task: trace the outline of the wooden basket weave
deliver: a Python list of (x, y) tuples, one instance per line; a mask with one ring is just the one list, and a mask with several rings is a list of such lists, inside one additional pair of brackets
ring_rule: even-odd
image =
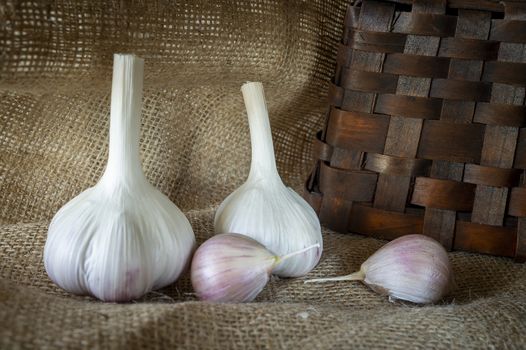
[(385, 239), (393, 239), (405, 234), (422, 233), (438, 240), (448, 249), (462, 250), (526, 259), (526, 184), (523, 176), (526, 165), (526, 113), (525, 100), (526, 72), (526, 3), (520, 2), (471, 1), (467, 0), (447, 1), (365, 1), (356, 6), (350, 6), (346, 17), (344, 33), (337, 60), (337, 70), (329, 91), (329, 106), (325, 128), (317, 134), (314, 147), (317, 163), (306, 184), (305, 197), (317, 212), (325, 225), (339, 232), (351, 231)]

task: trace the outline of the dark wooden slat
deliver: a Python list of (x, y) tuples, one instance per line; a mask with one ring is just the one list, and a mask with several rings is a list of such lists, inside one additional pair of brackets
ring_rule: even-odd
[[(386, 155), (409, 158), (415, 158), (417, 152), (423, 120), (395, 116), (391, 117), (384, 151)], [(411, 177), (403, 177), (380, 174), (374, 201), (374, 208), (401, 212), (405, 210), (411, 182)], [(431, 82), (431, 78), (401, 76), (398, 81), (397, 94), (422, 98), (428, 98)], [(435, 37), (428, 37), (417, 35), (408, 35), (404, 54), (413, 54), (435, 56), (438, 50), (440, 39)], [(440, 16), (445, 13), (445, 2), (436, 1), (416, 2), (413, 7), (413, 12), (410, 27), (419, 29), (421, 19), (432, 19), (434, 15)], [(395, 23), (394, 32), (405, 28), (400, 28)], [(420, 114), (418, 107), (415, 114)], [(400, 21), (400, 27), (404, 22)]]
[[(320, 179), (319, 188), (325, 197), (329, 194), (335, 194), (331, 197), (341, 197), (353, 201), (371, 201), (374, 194), (374, 189), (376, 185), (377, 175), (373, 172), (343, 170), (330, 167), (328, 164), (322, 161), (320, 169)], [(353, 186), (349, 186), (349, 184), (353, 184)]]
[(505, 0), (507, 1), (503, 1), (504, 5), (505, 13), (505, 19), (508, 20), (515, 20), (524, 21), (525, 19), (524, 15), (526, 11), (526, 2), (523, 0)]
[[(396, 176), (428, 176), (432, 161), (427, 159), (402, 158), (388, 155), (371, 152), (365, 152), (360, 160), (363, 169), (369, 171)], [(320, 160), (328, 162), (335, 157), (339, 157), (348, 159), (354, 156), (355, 151), (342, 148), (334, 148), (320, 139), (321, 131), (313, 142), (313, 155), (315, 160)], [(355, 162), (351, 161), (348, 166), (339, 167), (339, 169), (350, 170), (356, 170), (349, 166)], [(344, 164), (343, 158), (341, 163)], [(520, 171), (516, 169), (514, 171)]]
[(514, 228), (504, 227), (485, 225), (461, 221), (457, 221), (455, 241), (454, 245), (455, 249), (501, 256), (513, 257), (515, 253), (516, 232)]
[(378, 238), (391, 240), (407, 234), (418, 234), (422, 232), (422, 216), (393, 212), (365, 206), (358, 204), (352, 206), (351, 214), (351, 218), (349, 222), (349, 231), (372, 236)]
[(514, 164), (514, 168), (519, 169), (526, 169), (526, 129), (520, 129), (515, 157)]
[(443, 100), (439, 99), (415, 96), (387, 94), (379, 94), (375, 108), (375, 112), (395, 116), (399, 116), (412, 118), (429, 119), (438, 119), (440, 116)]
[(479, 123), (503, 126), (521, 127), (526, 126), (526, 106), (494, 103), (478, 103), (475, 112), (474, 121)]
[(387, 55), (384, 64), (383, 72), (393, 74), (433, 78), (446, 78), (448, 74), (449, 64), (449, 59), (441, 57), (427, 56), (395, 53)]
[(358, 165), (362, 164), (363, 160), (364, 152), (354, 149), (337, 148), (333, 148), (333, 151), (331, 157), (331, 164), (337, 164), (340, 169), (352, 170), (356, 170)]
[(401, 158), (382, 154), (372, 153), (367, 153), (364, 159), (364, 169), (384, 174), (399, 176), (404, 176), (408, 177), (413, 176), (423, 176), (428, 175), (431, 163), (431, 161), (426, 159)]
[(465, 100), (487, 102), (489, 101), (491, 94), (491, 84), (486, 82), (467, 81), (447, 79), (435, 79), (432, 84), (430, 95), (431, 97), (455, 100)]
[(441, 44), (438, 56), (462, 59), (481, 60), (493, 60), (497, 58), (500, 43), (497, 41), (493, 41), (453, 37), (451, 38), (442, 38)]
[(305, 185), (303, 189), (303, 197), (307, 202), (314, 210), (315, 212), (319, 214), (320, 209), (323, 196), (321, 193), (317, 192), (310, 188), (309, 184), (313, 182), (312, 179), (313, 174), (311, 174), (305, 183)]
[(408, 32), (409, 34), (418, 35), (424, 35), (442, 37), (454, 36), (455, 32), (457, 17), (453, 16), (438, 14), (420, 13), (416, 13), (413, 8), (412, 14), (413, 13), (410, 26)]
[(487, 62), (484, 69), (483, 81), (501, 83), (507, 84), (526, 85), (526, 63), (506, 62)]
[(319, 216), (320, 222), (326, 226), (336, 231), (341, 232), (346, 232), (350, 216), (350, 211), (353, 205), (352, 201), (346, 199), (340, 196), (330, 196), (324, 195), (320, 205)]
[(503, 12), (504, 8), (503, 7), (503, 1), (487, 0), (449, 0), (448, 3), (449, 7), (453, 8), (462, 9), (483, 10), (497, 12)]
[[(456, 9), (463, 9), (482, 10), (496, 12), (504, 12), (504, 7), (502, 1), (492, 0), (448, 0), (447, 3), (449, 8)], [(414, 0), (386, 0), (389, 1), (412, 5), (414, 2)]]
[(316, 134), (316, 135), (315, 139), (313, 143), (313, 155), (316, 160), (330, 161), (333, 152), (333, 148), (328, 144), (321, 140), (321, 136), (322, 132), (321, 131)]
[(522, 20), (495, 20), (492, 29), (490, 39), (503, 42), (516, 43), (526, 43), (526, 21)]
[[(355, 29), (358, 25), (360, 15), (361, 11), (361, 7), (357, 6), (348, 5), (344, 20), (344, 28), (348, 30), (349, 31)], [(344, 43), (348, 41), (348, 37), (344, 32), (343, 39)]]
[(518, 221), (517, 231), (517, 235), (515, 251), (515, 261), (518, 262), (522, 262), (520, 263), (526, 262), (526, 219), (522, 218), (521, 217)]
[(463, 124), (429, 120), (424, 123), (418, 153), (418, 158), (450, 161), (452, 162), (475, 163), (479, 162), (485, 127), (480, 124)]
[(328, 100), (328, 104), (332, 106), (339, 107), (341, 107), (344, 94), (344, 90), (342, 87), (338, 86), (333, 83), (330, 83), (329, 85)]
[[(327, 143), (335, 147), (353, 149), (365, 152), (375, 152), (380, 153), (383, 149), (383, 140), (385, 140), (389, 123), (389, 117), (382, 115), (376, 115), (368, 113), (358, 112), (348, 112), (334, 107), (331, 111), (329, 125), (327, 131)], [(338, 166), (332, 163), (333, 166)]]
[(393, 74), (389, 74), (350, 69), (344, 69), (342, 72), (341, 85), (344, 89), (348, 89), (358, 91), (378, 93), (395, 93), (398, 80), (398, 76)]
[(474, 164), (465, 164), (464, 182), (495, 187), (511, 187), (518, 186), (520, 179), (521, 171), (517, 169), (507, 169), (492, 167), (482, 166)]
[[(353, 50), (351, 49), (347, 46), (343, 44), (340, 44), (338, 50), (336, 62), (338, 66), (338, 70), (340, 70), (344, 68), (349, 67), (352, 57)], [(336, 79), (339, 83), (339, 78), (337, 78)], [(338, 76), (339, 77), (339, 75), (342, 73), (338, 73)]]
[(356, 30), (350, 32), (350, 39), (347, 47), (351, 48), (355, 50), (375, 52), (382, 53), (403, 52), (405, 44), (406, 38), (405, 34), (386, 32), (382, 32), (360, 31)]
[(520, 217), (526, 217), (526, 187), (516, 187), (512, 189), (511, 193), (508, 213), (513, 216)]
[(411, 201), (411, 203), (429, 208), (444, 209), (455, 211), (470, 211), (473, 204), (475, 185), (456, 181), (436, 179), (424, 177), (417, 177), (415, 180), (415, 185)]

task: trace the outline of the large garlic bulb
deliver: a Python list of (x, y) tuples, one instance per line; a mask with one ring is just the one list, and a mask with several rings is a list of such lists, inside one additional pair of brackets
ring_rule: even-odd
[(280, 256), (294, 252), (318, 243), (320, 248), (308, 250), (281, 263), (273, 270), (274, 274), (285, 277), (295, 277), (305, 275), (315, 267), (319, 260), (322, 252), (322, 239), (320, 223), (313, 209), (295, 192), (284, 185), (278, 173), (276, 166), (269, 119), (262, 83), (252, 82), (243, 85), (241, 89), (247, 110), (250, 130), (252, 150), (252, 159), (249, 177), (243, 185), (227, 197), (219, 207), (215, 216), (215, 233), (234, 232), (249, 236), (262, 244), (268, 249)]
[(195, 238), (191, 227), (185, 216), (171, 201), (148, 182), (142, 170), (139, 154), (139, 135), (144, 61), (136, 56), (115, 54), (114, 59), (111, 105), (109, 159), (106, 170), (97, 184), (81, 193), (58, 211), (50, 225), (44, 253), (45, 268), (51, 279), (62, 288), (75, 294), (92, 295), (104, 301), (125, 301), (137, 298), (152, 290), (171, 284), (189, 264), (189, 259), (195, 245)]

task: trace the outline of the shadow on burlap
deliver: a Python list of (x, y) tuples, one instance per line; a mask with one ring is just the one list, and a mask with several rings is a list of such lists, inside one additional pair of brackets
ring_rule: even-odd
[(310, 157), (312, 136), (323, 124), (327, 85), (334, 68), (334, 59), (346, 6), (345, 1), (284, 2), (271, 0), (258, 2), (180, 2), (174, 4), (140, 1), (104, 4), (97, 1), (66, 4), (2, 2), (0, 8), (0, 348), (165, 348), (178, 346), (191, 349), (214, 348), (383, 348), (388, 349), (423, 348), (524, 348), (526, 329), (526, 267), (506, 259), (463, 253), (451, 253), (458, 288), (449, 299), (437, 305), (422, 307), (390, 302), (358, 283), (302, 284), (305, 278), (351, 273), (384, 242), (355, 235), (344, 235), (325, 231), (325, 253), (319, 266), (308, 277), (296, 279), (273, 279), (253, 304), (219, 305), (197, 302), (187, 275), (173, 285), (129, 304), (104, 304), (88, 297), (71, 296), (58, 288), (46, 277), (41, 258), (48, 224), (56, 210), (82, 190), (96, 183), (106, 162), (112, 58), (113, 52), (133, 52), (146, 59), (145, 91), (141, 145), (143, 164), (148, 179), (187, 213), (200, 243), (212, 235), (213, 208), (243, 181), (249, 169), (250, 153), (248, 126), (239, 87), (245, 80), (260, 80), (265, 84), (279, 169), (285, 181), (298, 191), (312, 163)]

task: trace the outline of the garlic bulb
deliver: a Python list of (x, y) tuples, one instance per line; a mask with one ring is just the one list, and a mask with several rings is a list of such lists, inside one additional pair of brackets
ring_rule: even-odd
[(420, 234), (413, 234), (400, 237), (388, 243), (367, 259), (361, 266), (359, 271), (346, 276), (309, 280), (305, 282), (341, 281), (358, 280), (363, 282), (376, 292), (386, 295), (393, 299), (398, 299), (422, 304), (435, 302), (439, 300), (449, 292), (453, 284), (452, 270), (446, 251), (438, 242), (431, 238)]
[(62, 288), (75, 294), (92, 295), (104, 301), (125, 301), (140, 297), (151, 290), (163, 287), (175, 281), (188, 264), (190, 256), (195, 246), (195, 238), (191, 227), (185, 216), (171, 201), (148, 182), (142, 170), (139, 155), (139, 135), (144, 61), (133, 55), (123, 55), (115, 54), (114, 59), (111, 105), (109, 154), (108, 163), (104, 173), (97, 184), (79, 194), (57, 212), (50, 225), (44, 252), (44, 261), (46, 270), (51, 279)]
[(250, 130), (252, 150), (252, 159), (250, 171), (248, 178), (244, 184), (225, 199), (216, 212), (214, 225), (216, 233), (225, 232), (236, 232), (253, 238), (278, 255), (288, 254), (314, 244), (319, 244), (319, 248), (307, 251), (283, 262), (275, 269), (274, 273), (283, 277), (295, 277), (305, 275), (317, 265), (322, 252), (322, 239), (320, 223), (313, 209), (296, 193), (284, 185), (277, 171), (267, 108), (261, 83), (251, 82), (243, 85), (241, 89), (247, 110)]
[(208, 240), (199, 247), (193, 257), (191, 268), (191, 279), (193, 287), (198, 297), (203, 300), (217, 302), (248, 302), (254, 300), (268, 282), (273, 269), (283, 261), (290, 259), (311, 249), (319, 247), (319, 243), (288, 255), (280, 257), (266, 249), (263, 245), (249, 237), (238, 234), (219, 234)]

